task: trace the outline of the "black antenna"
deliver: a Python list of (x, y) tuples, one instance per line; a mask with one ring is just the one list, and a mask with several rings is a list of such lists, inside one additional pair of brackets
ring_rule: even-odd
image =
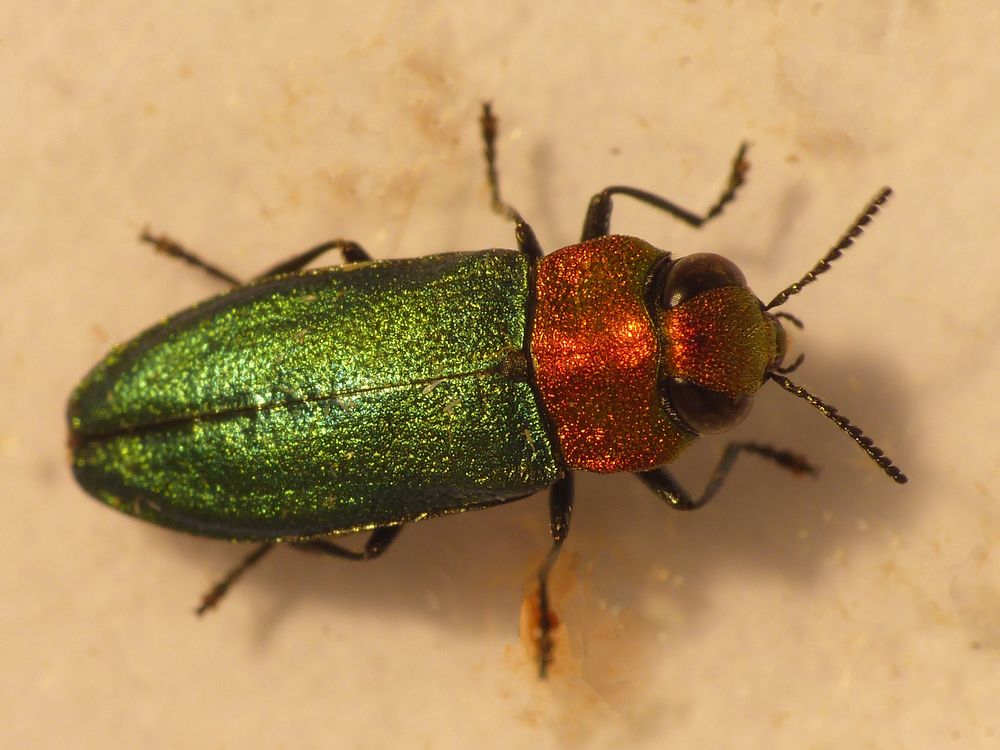
[(896, 482), (902, 484), (907, 482), (907, 478), (901, 471), (860, 429), (854, 425), (845, 417), (839, 414), (835, 408), (827, 404), (801, 387), (794, 384), (787, 378), (774, 372), (770, 372), (769, 377), (787, 391), (808, 402), (850, 436), (887, 475)]
[(862, 234), (865, 226), (869, 223), (892, 193), (891, 188), (885, 187), (872, 199), (863, 211), (826, 255), (806, 274), (797, 282), (787, 287), (781, 292), (764, 308), (769, 310), (785, 303), (789, 297), (800, 292), (803, 287), (815, 281), (818, 276), (828, 270), (831, 263), (840, 257), (847, 248), (854, 244), (856, 238)]

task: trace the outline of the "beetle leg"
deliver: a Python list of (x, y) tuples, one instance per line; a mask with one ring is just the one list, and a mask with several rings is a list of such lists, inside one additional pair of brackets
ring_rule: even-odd
[(361, 551), (351, 550), (326, 540), (316, 539), (290, 543), (297, 549), (310, 552), (327, 554), (348, 559), (361, 561), (374, 559), (380, 556), (390, 545), (398, 535), (402, 528), (402, 525), (375, 528), (372, 532)]
[(733, 160), (731, 170), (725, 187), (719, 198), (703, 216), (683, 208), (672, 202), (646, 191), (625, 186), (611, 186), (594, 195), (590, 201), (584, 222), (581, 241), (585, 241), (609, 234), (612, 209), (611, 196), (615, 193), (628, 196), (666, 212), (697, 229), (720, 214), (726, 205), (733, 200), (738, 189), (744, 182), (749, 166), (746, 156), (748, 145), (745, 141), (740, 146)]
[(695, 510), (705, 505), (716, 493), (731, 469), (737, 456), (743, 451), (759, 455), (796, 474), (815, 474), (819, 471), (798, 454), (764, 445), (750, 442), (730, 442), (726, 448), (701, 495), (694, 499), (665, 468), (659, 468), (642, 472), (635, 472), (637, 476), (661, 498), (678, 510)]
[[(257, 280), (300, 270), (309, 263), (330, 250), (340, 249), (346, 262), (362, 262), (372, 260), (370, 254), (356, 242), (339, 239), (326, 242), (297, 255), (269, 269), (255, 278)], [(236, 287), (242, 286), (244, 282), (225, 271), (205, 261), (166, 235), (154, 235), (146, 228), (139, 237), (141, 241), (149, 243), (158, 251), (170, 257), (176, 258), (201, 269), (214, 278)]]
[(519, 212), (501, 198), (496, 160), (496, 138), (498, 130), (498, 122), (492, 111), (491, 102), (483, 102), (480, 122), (487, 168), (487, 176), (491, 194), (491, 206), (496, 213), (514, 222), (516, 239), (519, 250), (531, 258), (537, 260), (544, 256), (541, 247), (532, 229), (523, 218)]
[(204, 614), (209, 610), (214, 608), (235, 582), (251, 567), (273, 548), (274, 544), (269, 542), (260, 545), (251, 553), (243, 559), (241, 563), (228, 572), (224, 578), (217, 583), (203, 596), (201, 603), (195, 613), (200, 616)]
[(140, 240), (150, 244), (158, 251), (166, 255), (183, 261), (193, 266), (200, 268), (214, 278), (233, 286), (240, 286), (244, 283), (227, 272), (203, 260), (166, 235), (153, 235), (147, 227), (140, 235)]
[[(402, 526), (376, 528), (369, 537), (362, 551), (353, 551), (324, 540), (312, 540), (289, 543), (296, 548), (307, 551), (322, 553), (355, 560), (369, 560), (380, 556), (397, 536)], [(202, 602), (196, 610), (197, 615), (202, 615), (209, 610), (214, 608), (237, 580), (275, 546), (271, 541), (260, 545), (239, 564), (231, 570), (203, 596)]]
[(573, 488), (572, 475), (568, 473), (551, 487), (549, 499), (550, 531), (553, 542), (551, 547), (538, 571), (538, 599), (540, 618), (538, 625), (538, 644), (539, 676), (544, 679), (552, 659), (553, 644), (552, 631), (558, 621), (549, 606), (548, 576), (559, 555), (563, 543), (569, 531), (573, 501)]
[(315, 259), (329, 251), (339, 249), (342, 253), (345, 262), (351, 263), (371, 261), (372, 257), (362, 246), (355, 242), (341, 239), (337, 239), (323, 243), (291, 258), (269, 269), (255, 278), (257, 280), (300, 270)]

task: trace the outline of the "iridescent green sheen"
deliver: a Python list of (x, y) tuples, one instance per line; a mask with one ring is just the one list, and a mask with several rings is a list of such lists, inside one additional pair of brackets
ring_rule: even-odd
[(531, 273), (526, 257), (511, 250), (438, 255), (402, 261), (355, 264), (269, 279), (212, 299), (166, 320), (113, 352), (85, 378), (70, 400), (69, 412), (74, 471), (83, 488), (101, 500), (135, 516), (198, 534), (237, 539), (281, 539), (373, 528), (506, 502), (551, 485), (564, 471), (531, 386), (526, 352)]

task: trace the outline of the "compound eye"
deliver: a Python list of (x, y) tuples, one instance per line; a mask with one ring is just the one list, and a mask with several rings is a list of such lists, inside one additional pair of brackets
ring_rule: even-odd
[(676, 414), (695, 432), (701, 434), (709, 434), (723, 432), (734, 428), (744, 420), (750, 411), (754, 397), (747, 395), (732, 397), (689, 381), (674, 378), (668, 381), (666, 385), (667, 396)]
[(662, 309), (670, 309), (683, 303), (703, 292), (718, 288), (732, 286), (746, 288), (747, 284), (744, 275), (736, 265), (722, 256), (714, 253), (696, 253), (678, 259), (671, 267), (664, 281), (659, 302)]

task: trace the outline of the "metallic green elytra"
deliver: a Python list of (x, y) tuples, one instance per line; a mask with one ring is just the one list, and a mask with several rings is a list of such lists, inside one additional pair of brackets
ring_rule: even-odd
[(490, 505), (530, 494), (554, 483), (562, 475), (527, 372), (529, 261), (517, 251), (482, 251), (397, 261), (353, 264), (267, 279), (214, 298), (163, 321), (110, 354), (84, 379), (71, 398), (69, 409), (74, 473), (82, 487), (111, 506), (157, 523), (208, 536), (262, 540), (361, 530)]

